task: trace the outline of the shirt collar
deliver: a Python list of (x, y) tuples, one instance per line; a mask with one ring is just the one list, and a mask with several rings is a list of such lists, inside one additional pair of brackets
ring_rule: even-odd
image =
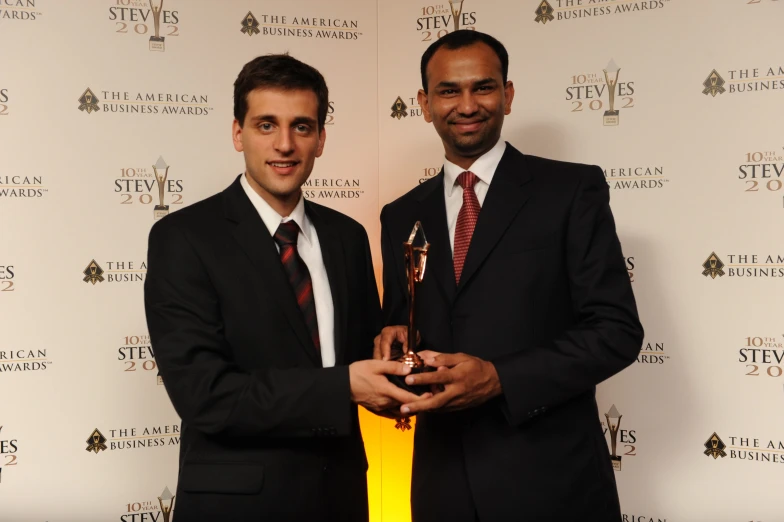
[(451, 196), (458, 177), (464, 171), (469, 170), (476, 175), (478, 179), (489, 185), (500, 162), (505, 151), (506, 143), (503, 139), (499, 139), (495, 146), (474, 161), (469, 169), (464, 169), (456, 165), (445, 158), (444, 163), (444, 179), (446, 194), (447, 197)]
[(285, 217), (281, 216), (251, 187), (246, 178), (247, 174), (242, 174), (240, 181), (242, 187), (264, 223), (271, 236), (274, 236), (281, 222), (286, 222), (292, 220), (298, 225), (303, 236), (308, 243), (311, 243), (312, 225), (307, 217), (304, 204), (304, 197), (301, 193), (298, 203), (290, 215)]

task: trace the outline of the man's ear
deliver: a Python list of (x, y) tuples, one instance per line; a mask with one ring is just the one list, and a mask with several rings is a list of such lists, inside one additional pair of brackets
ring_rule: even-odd
[(243, 129), (238, 120), (234, 119), (232, 126), (232, 136), (234, 147), (237, 152), (242, 152), (243, 150), (242, 135)]
[(418, 102), (422, 110), (425, 121), (431, 124), (433, 120), (431, 111), (429, 105), (427, 93), (422, 89), (418, 90), (417, 98)]

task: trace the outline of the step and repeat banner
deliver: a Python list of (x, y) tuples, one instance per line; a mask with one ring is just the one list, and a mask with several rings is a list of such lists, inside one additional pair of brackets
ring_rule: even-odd
[[(166, 521), (175, 520), (179, 421), (160, 382), (142, 310), (147, 234), (155, 220), (226, 188), (244, 168), (231, 143), (233, 81), (244, 63), (261, 54), (286, 51), (321, 70), (331, 89), (326, 148), (305, 188), (306, 197), (346, 213), (366, 225), (380, 275), (379, 208), (440, 171), (444, 148), (417, 103), (420, 56), (430, 43), (459, 27), (492, 33), (507, 46), (516, 96), (502, 136), (525, 153), (602, 166), (611, 190), (611, 201), (647, 339), (635, 364), (599, 387), (597, 398), (621, 496), (625, 522), (783, 522), (780, 494), (784, 481), (784, 245), (781, 225), (784, 212), (784, 55), (780, 42), (783, 0), (463, 0), (448, 1), (274, 0), (0, 0), (0, 381), (0, 521)], [(412, 434), (363, 411), (362, 426), (368, 455), (371, 520), (410, 521), (408, 505)]]

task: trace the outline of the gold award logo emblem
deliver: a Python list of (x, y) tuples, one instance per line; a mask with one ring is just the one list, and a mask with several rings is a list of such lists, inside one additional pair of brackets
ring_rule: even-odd
[(96, 428), (89, 437), (86, 441), (88, 445), (85, 451), (92, 452), (97, 454), (101, 451), (105, 451), (107, 448), (106, 444), (107, 440), (97, 428)]
[(545, 24), (549, 21), (554, 21), (554, 15), (553, 17), (554, 10), (547, 0), (543, 0), (535, 12), (536, 14), (535, 22)]
[(79, 111), (85, 111), (89, 114), (92, 112), (96, 112), (100, 110), (98, 104), (100, 101), (90, 88), (88, 87), (81, 96), (78, 100), (80, 102)]
[(609, 110), (605, 111), (604, 114), (603, 122), (605, 126), (615, 126), (619, 125), (619, 110), (614, 109), (615, 99), (615, 95), (620, 69), (614, 61), (614, 58), (607, 64), (607, 68), (603, 70), (604, 73), (609, 95)]
[(258, 21), (250, 10), (242, 21), (242, 27), (241, 32), (248, 35), (250, 37), (254, 35), (260, 33), (259, 26), (260, 25)]
[(398, 96), (394, 103), (392, 107), (391, 106), (392, 112), (391, 117), (399, 120), (408, 116), (407, 111), (408, 107), (406, 105), (403, 101), (401, 97)]
[(724, 450), (726, 446), (717, 434), (714, 432), (710, 438), (705, 442), (704, 447), (707, 449), (703, 452), (707, 456), (712, 456), (715, 460), (722, 456), (722, 458), (726, 457), (726, 453)]
[(605, 413), (605, 417), (607, 421), (607, 426), (611, 436), (611, 458), (613, 469), (617, 471), (621, 471), (621, 461), (622, 457), (617, 455), (617, 442), (620, 423), (622, 416), (613, 403), (609, 412)]
[(175, 498), (171, 493), (167, 486), (162, 493), (158, 498), (162, 513), (163, 517), (163, 522), (169, 522), (171, 515)]
[(705, 88), (702, 92), (706, 95), (710, 94), (713, 98), (718, 94), (723, 94), (726, 90), (723, 86), (726, 82), (718, 73), (715, 69), (714, 69), (703, 83), (703, 85)]
[(460, 28), (460, 17), (462, 10), (464, 0), (449, 0), (450, 8), (452, 13), (454, 24), (454, 31), (458, 31)]
[(85, 276), (83, 279), (84, 282), (89, 282), (94, 285), (99, 282), (103, 282), (104, 280), (103, 274), (104, 272), (102, 268), (97, 264), (95, 260), (92, 260), (90, 264), (86, 268), (83, 272)]
[(725, 265), (718, 257), (714, 251), (701, 266), (705, 269), (701, 274), (707, 277), (710, 276), (713, 280), (718, 276), (720, 277), (725, 275), (723, 269)]
[(149, 42), (149, 51), (158, 51), (162, 52), (165, 51), (165, 37), (160, 36), (160, 21), (164, 0), (160, 0), (160, 3), (156, 6), (153, 0), (150, 0), (150, 4), (153, 16), (154, 27), (155, 35), (150, 37)]
[(169, 165), (167, 165), (161, 155), (153, 167), (153, 168), (158, 186), (159, 196), (159, 205), (154, 206), (154, 218), (157, 220), (169, 214), (169, 206), (164, 204), (164, 198), (165, 184), (168, 174)]

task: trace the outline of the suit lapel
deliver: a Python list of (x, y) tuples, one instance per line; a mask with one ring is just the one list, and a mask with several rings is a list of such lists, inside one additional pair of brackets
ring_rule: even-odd
[(320, 355), (314, 345), (281, 262), (274, 241), (264, 223), (242, 188), (238, 179), (224, 192), (226, 218), (237, 223), (233, 231), (233, 237), (257, 269), (256, 274), (264, 283), (265, 288), (270, 288), (270, 295), (259, 296), (263, 299), (275, 299), (300, 342), (301, 347), (317, 367), (322, 365)]
[[(430, 277), (436, 280), (447, 302), (451, 303), (455, 295), (456, 288), (451, 246), (447, 221), (444, 191), (444, 173), (442, 168), (441, 173), (431, 182), (432, 188), (420, 199), (419, 219), (424, 229), (427, 239), (431, 246), (429, 252), (425, 280)], [(406, 237), (402, 241), (406, 240), (414, 223), (407, 224)]]
[(509, 144), (497, 168), (478, 218), (477, 222), (466, 257), (457, 292), (459, 294), (504, 234), (515, 217), (528, 200), (531, 192), (524, 191), (523, 187), (531, 178), (530, 174), (525, 167), (524, 156)]
[(329, 282), (333, 305), (334, 315), (334, 335), (335, 357), (336, 364), (341, 364), (345, 355), (348, 309), (346, 262), (343, 247), (339, 234), (326, 222), (316, 206), (306, 201), (306, 211), (318, 235), (322, 256)]

